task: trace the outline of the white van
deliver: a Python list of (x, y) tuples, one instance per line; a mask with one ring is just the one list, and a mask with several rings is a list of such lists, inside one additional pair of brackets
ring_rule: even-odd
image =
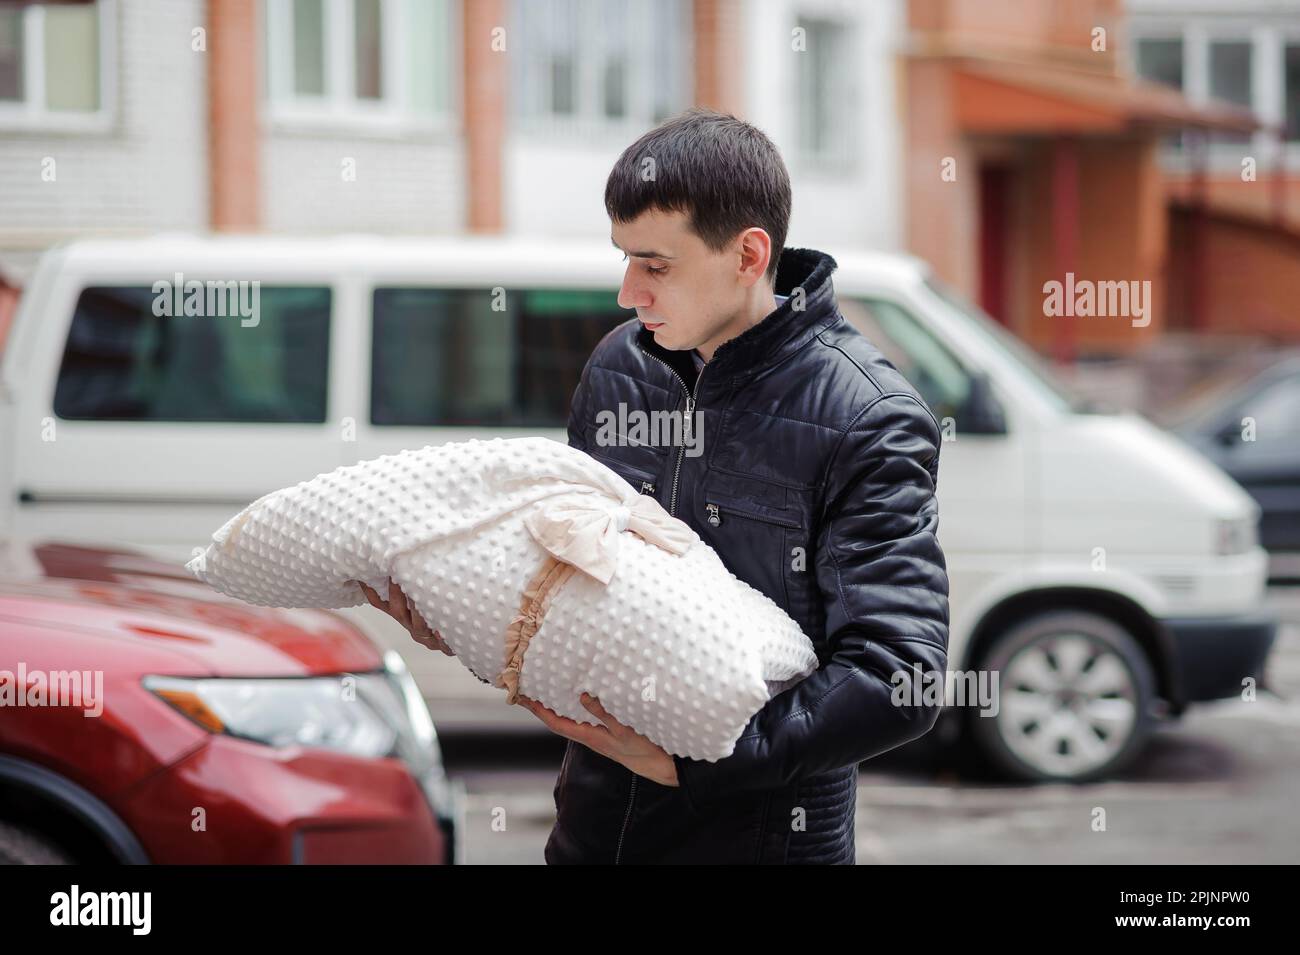
[[(395, 239), (355, 236), (313, 239), (162, 236), (149, 239), (75, 242), (46, 253), (25, 290), (0, 369), (0, 534), (136, 547), (172, 559), (186, 559), (231, 513), (268, 491), (382, 453), (449, 440), (542, 433), (564, 441), (568, 401), (586, 357), (601, 334), (632, 315), (615, 304), (624, 266), (616, 249), (596, 243), (491, 238)], [(1036, 359), (997, 324), (938, 285), (920, 261), (896, 255), (839, 254), (833, 279), (842, 312), (911, 380), (946, 428), (939, 473), (940, 531), (951, 580), (950, 692), (977, 669), (998, 675), (1000, 694), (992, 708), (953, 698), (939, 733), (959, 730), (1008, 776), (1081, 781), (1111, 774), (1136, 754), (1156, 717), (1179, 714), (1190, 702), (1240, 695), (1261, 673), (1276, 626), (1261, 610), (1267, 560), (1256, 539), (1257, 506), (1241, 489), (1201, 457), (1136, 415), (1085, 413), (1037, 367)], [(203, 315), (183, 315), (191, 283), (239, 283), (194, 296)]]

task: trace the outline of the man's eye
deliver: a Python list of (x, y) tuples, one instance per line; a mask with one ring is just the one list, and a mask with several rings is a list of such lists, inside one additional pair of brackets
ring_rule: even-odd
[[(667, 271), (667, 267), (660, 267), (658, 268), (647, 266), (647, 271), (652, 274), (658, 275)], [(626, 252), (621, 260), (625, 262), (629, 260)]]

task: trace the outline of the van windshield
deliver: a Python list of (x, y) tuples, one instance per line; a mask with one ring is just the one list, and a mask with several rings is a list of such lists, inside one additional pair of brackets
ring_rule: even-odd
[(927, 272), (924, 282), (940, 301), (967, 321), (967, 325), (980, 335), (986, 343), (1020, 368), (1024, 373), (1025, 379), (1039, 391), (1057, 410), (1078, 413), (1098, 413), (1103, 410), (1085, 398), (1073, 392), (1055, 374), (1041, 357), (1022, 341), (981, 309), (947, 286), (931, 273)]

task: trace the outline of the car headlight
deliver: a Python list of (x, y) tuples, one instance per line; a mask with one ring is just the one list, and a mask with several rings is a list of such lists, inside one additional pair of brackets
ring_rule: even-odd
[(402, 755), (419, 781), (428, 802), (436, 813), (443, 814), (451, 804), (450, 785), (441, 757), (441, 751), (435, 727), (422, 694), (400, 654), (393, 650), (387, 650), (383, 657), (384, 668), (393, 684), (405, 709), (405, 724), (408, 729), (402, 749)]
[(385, 673), (361, 673), (302, 678), (183, 678), (147, 675), (143, 686), (189, 719), (211, 731), (279, 747), (294, 745), (323, 748), (363, 757), (397, 756), (406, 707)]
[(1222, 556), (1229, 556), (1245, 553), (1253, 549), (1257, 544), (1257, 518), (1253, 516), (1215, 520), (1214, 528), (1215, 553)]

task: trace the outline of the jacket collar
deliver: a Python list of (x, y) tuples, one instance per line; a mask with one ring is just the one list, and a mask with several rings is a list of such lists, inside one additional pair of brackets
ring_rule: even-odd
[[(774, 286), (774, 294), (790, 296), (761, 321), (719, 346), (704, 370), (712, 385), (737, 376), (751, 374), (778, 363), (800, 348), (839, 315), (831, 278), (838, 263), (828, 254), (810, 249), (785, 247), (779, 261)], [(641, 349), (667, 363), (692, 387), (697, 376), (689, 352), (667, 350), (655, 343), (652, 332), (641, 326), (635, 340)], [(802, 289), (802, 309), (796, 309), (795, 288)]]

